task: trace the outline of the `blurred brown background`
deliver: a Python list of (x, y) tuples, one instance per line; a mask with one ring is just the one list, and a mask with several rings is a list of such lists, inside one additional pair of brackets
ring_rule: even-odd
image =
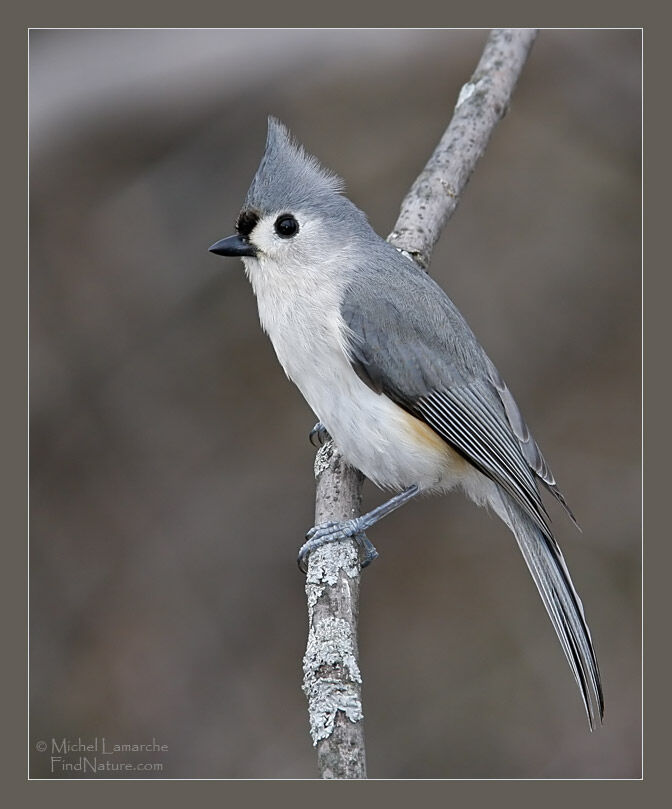
[[(254, 298), (239, 262), (209, 255), (209, 244), (229, 233), (263, 149), (267, 114), (278, 115), (313, 154), (347, 180), (348, 192), (383, 236), (391, 230), (403, 195), (433, 149), (482, 50), (487, 31), (134, 30), (36, 30), (30, 36), (31, 97), (31, 739), (106, 737), (110, 743), (165, 743), (163, 777), (316, 777), (300, 671), (306, 635), (306, 606), (294, 555), (313, 517), (312, 449), (306, 436), (316, 420), (280, 368), (259, 326)], [(552, 503), (554, 525), (589, 618), (605, 685), (606, 724), (590, 735), (574, 682), (522, 559), (505, 527), (458, 495), (412, 503), (370, 532), (382, 557), (364, 573), (360, 639), (370, 777), (637, 777), (640, 773), (640, 35), (639, 31), (541, 31), (512, 102), (434, 254), (431, 271), (459, 306), (511, 387), (584, 530), (580, 535)], [(52, 777), (48, 754), (35, 752), (30, 775)], [(369, 486), (367, 507), (383, 498)]]

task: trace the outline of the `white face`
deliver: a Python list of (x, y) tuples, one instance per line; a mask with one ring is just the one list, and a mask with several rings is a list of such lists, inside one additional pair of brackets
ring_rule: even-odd
[(256, 262), (263, 264), (272, 263), (281, 271), (295, 273), (312, 268), (333, 256), (333, 247), (326, 231), (324, 222), (319, 218), (300, 212), (291, 212), (286, 209), (261, 217), (247, 237), (258, 252), (256, 257), (244, 259), (246, 264), (252, 265)]

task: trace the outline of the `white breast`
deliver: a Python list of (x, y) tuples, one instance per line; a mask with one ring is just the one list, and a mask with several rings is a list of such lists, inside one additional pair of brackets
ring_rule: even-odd
[(262, 327), (268, 333), (280, 362), (289, 378), (295, 383), (318, 418), (325, 426), (348, 462), (359, 469), (374, 483), (384, 488), (401, 489), (415, 483), (423, 489), (449, 489), (462, 477), (464, 461), (427, 427), (409, 415), (385, 396), (374, 392), (356, 375), (347, 357), (346, 326), (340, 315), (341, 288), (337, 282), (325, 283), (325, 274), (321, 273), (319, 279), (305, 273), (295, 276), (279, 271), (273, 263), (261, 260), (244, 261), (256, 295)]

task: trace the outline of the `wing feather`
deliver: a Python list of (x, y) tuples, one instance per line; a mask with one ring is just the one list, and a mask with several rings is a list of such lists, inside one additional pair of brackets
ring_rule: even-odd
[(549, 532), (548, 518), (529, 467), (525, 464), (516, 439), (484, 402), (478, 398), (473, 386), (440, 390), (420, 399), (408, 411), (420, 417), (445, 440), (484, 474), (504, 488), (545, 533)]

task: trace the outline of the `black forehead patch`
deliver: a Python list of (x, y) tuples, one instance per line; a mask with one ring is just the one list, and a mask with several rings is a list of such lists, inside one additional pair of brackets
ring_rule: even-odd
[(236, 225), (236, 229), (239, 234), (246, 236), (250, 234), (258, 222), (259, 218), (258, 214), (251, 210), (243, 210), (239, 216)]

